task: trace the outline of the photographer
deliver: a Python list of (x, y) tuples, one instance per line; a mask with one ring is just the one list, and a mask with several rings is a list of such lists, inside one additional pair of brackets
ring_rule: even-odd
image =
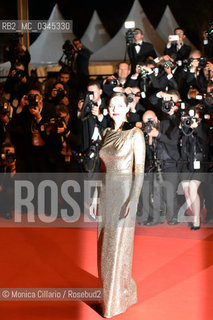
[(78, 88), (82, 89), (82, 87), (85, 88), (88, 83), (89, 79), (89, 60), (91, 53), (88, 49), (84, 47), (79, 38), (77, 38), (73, 40), (73, 46), (75, 51), (74, 56), (72, 67), (73, 72), (76, 73), (78, 82), (77, 81), (78, 87)]
[(178, 86), (173, 75), (176, 70), (176, 67), (172, 60), (168, 55), (163, 57), (157, 58), (158, 64), (156, 64), (155, 60), (148, 60), (143, 63), (137, 65), (135, 74), (131, 76), (131, 79), (138, 79), (140, 89), (143, 93), (144, 102), (148, 107), (150, 103), (148, 99), (149, 96), (159, 91), (164, 91), (173, 89), (177, 89)]
[(133, 123), (140, 122), (142, 118), (142, 116), (145, 111), (145, 109), (141, 103), (141, 93), (139, 88), (137, 87), (128, 87), (124, 89), (124, 91), (127, 95), (127, 99), (129, 108), (129, 112), (127, 114), (127, 120), (129, 123)]
[(10, 173), (12, 177), (16, 172), (16, 161), (15, 148), (10, 141), (10, 140), (5, 139), (5, 140), (3, 143), (1, 150), (2, 150), (1, 155), (1, 160), (0, 158), (1, 166), (1, 172)]
[(208, 125), (203, 121), (202, 116), (202, 111), (198, 105), (189, 109), (188, 114), (183, 117), (180, 125), (181, 131), (181, 160), (185, 161), (181, 164), (181, 173), (182, 184), (187, 204), (189, 209), (193, 217), (193, 221), (191, 226), (192, 230), (196, 230), (200, 228), (200, 198), (198, 192), (201, 183), (205, 180), (206, 176), (204, 174), (208, 169), (208, 165), (204, 163), (209, 160), (209, 140), (210, 136), (209, 129)]
[(48, 157), (52, 172), (79, 172), (80, 170), (78, 163), (76, 159), (79, 150), (80, 144), (80, 137), (73, 131), (72, 124), (72, 120), (70, 116), (69, 109), (66, 105), (61, 104), (56, 106), (56, 118), (51, 119), (50, 122), (46, 126), (46, 133), (47, 137), (46, 139), (48, 151)]
[[(149, 226), (157, 224), (162, 222), (160, 215), (161, 209), (166, 210), (165, 214), (169, 225), (173, 225), (178, 223), (177, 218), (177, 197), (176, 192), (179, 181), (177, 171), (177, 162), (180, 157), (178, 150), (179, 129), (177, 124), (169, 118), (168, 120), (159, 121), (156, 115), (152, 110), (147, 110), (143, 116), (144, 130), (148, 136), (147, 143), (147, 152), (149, 155), (153, 154), (153, 172), (155, 172), (153, 178), (153, 192), (152, 196), (153, 200), (153, 204), (149, 203), (152, 209), (151, 212), (152, 218), (148, 220), (147, 209), (143, 214), (146, 216), (142, 216), (143, 221), (146, 220), (145, 224)], [(174, 113), (174, 110), (170, 111)]]
[(172, 38), (173, 36), (171, 35), (168, 36), (168, 42), (164, 51), (165, 56), (166, 55), (168, 55), (171, 57), (176, 61), (178, 65), (182, 65), (183, 60), (188, 59), (191, 49), (192, 48), (188, 45), (184, 44), (185, 34), (184, 35), (184, 30), (179, 27), (176, 27), (174, 31), (174, 35), (175, 35), (179, 38), (178, 39), (173, 42)]
[(90, 148), (95, 147), (95, 155), (96, 159), (93, 170), (97, 171), (99, 166), (98, 153), (101, 141), (101, 133), (108, 125), (108, 120), (106, 119), (107, 111), (106, 107), (107, 105), (106, 100), (101, 98), (102, 92), (100, 82), (93, 80), (88, 85), (87, 90), (88, 90), (84, 100), (79, 100), (78, 107), (78, 118), (81, 119), (82, 146), (82, 152), (90, 155)]
[(130, 66), (128, 63), (124, 62), (120, 62), (117, 68), (117, 73), (105, 79), (104, 80), (102, 85), (103, 91), (107, 98), (111, 97), (114, 91), (112, 90), (116, 87), (126, 88), (127, 87), (137, 86), (138, 82), (138, 80), (136, 79), (132, 79), (130, 76)]
[(89, 66), (89, 60), (91, 53), (88, 49), (84, 47), (79, 38), (75, 38), (73, 41), (73, 46), (75, 50), (74, 64), (73, 69), (78, 75), (82, 75), (87, 76), (89, 75), (88, 64)]
[(1, 216), (6, 219), (11, 219), (12, 217), (12, 213), (13, 207), (12, 207), (14, 196), (14, 194), (13, 189), (14, 191), (13, 179), (15, 175), (16, 171), (16, 162), (15, 149), (11, 142), (9, 140), (5, 140), (5, 142), (4, 142), (1, 150), (0, 165), (1, 170), (0, 175), (0, 201), (1, 205), (0, 212), (0, 216)]
[(153, 106), (153, 109), (157, 115), (157, 116), (160, 120), (167, 119), (169, 118), (167, 117), (173, 117), (172, 110), (177, 109), (178, 109), (178, 107), (180, 99), (180, 95), (178, 91), (176, 90), (171, 90), (167, 92), (159, 91), (158, 93), (151, 96), (150, 97), (150, 101)]
[[(62, 82), (59, 81), (55, 82), (52, 88), (49, 97), (48, 95), (44, 102), (44, 108), (43, 112), (46, 118), (48, 119), (55, 118), (56, 116), (56, 106), (59, 104), (63, 104), (69, 106), (69, 99), (66, 85)], [(66, 86), (66, 90), (65, 88)]]
[(37, 90), (33, 90), (35, 89), (29, 91), (28, 95), (23, 96), (17, 109), (14, 113), (13, 117), (10, 123), (10, 127), (11, 139), (15, 145), (17, 158), (17, 172), (48, 172), (47, 153), (45, 142), (45, 128), (44, 124), (48, 121), (43, 116), (43, 97), (41, 93)]
[[(129, 32), (130, 35), (128, 37), (128, 30), (126, 36), (127, 46), (127, 50), (131, 65), (131, 73), (135, 73), (136, 66), (139, 62), (143, 62), (149, 58), (152, 57), (154, 60), (157, 56), (155, 50), (152, 44), (147, 42), (143, 42), (143, 32), (140, 28), (136, 28), (132, 31), (131, 29)], [(128, 40), (131, 39), (131, 41)]]
[(14, 65), (10, 70), (8, 77), (5, 83), (4, 89), (5, 93), (9, 93), (9, 100), (14, 107), (17, 107), (18, 104), (23, 95), (28, 93), (27, 92), (33, 87), (33, 84), (31, 80), (28, 76), (26, 72), (22, 63), (18, 62), (14, 64)]
[(20, 63), (24, 66), (24, 70), (28, 75), (28, 65), (30, 61), (31, 58), (29, 52), (23, 44), (23, 35), (21, 34), (15, 34), (11, 40), (10, 43), (10, 45), (6, 47), (5, 52), (5, 59), (6, 61), (10, 61), (11, 63), (12, 68), (16, 63)]
[(211, 80), (208, 84), (207, 88), (207, 92), (206, 95), (204, 95), (203, 103), (204, 107), (204, 111), (211, 115), (213, 115), (213, 81)]
[(188, 61), (187, 67), (184, 69), (185, 73), (185, 77), (187, 93), (190, 88), (196, 89), (201, 93), (205, 93), (207, 88), (208, 83), (213, 77), (213, 64), (206, 60), (205, 58), (201, 57), (200, 51), (196, 51), (198, 50), (192, 52)]
[(152, 73), (151, 72), (149, 76), (153, 87), (156, 91), (168, 91), (173, 89), (177, 90), (178, 86), (174, 77), (173, 76), (176, 69), (176, 66), (173, 60), (169, 56), (165, 56), (165, 59), (162, 59), (161, 62), (156, 65)]
[(76, 103), (77, 95), (77, 90), (75, 89), (75, 85), (72, 73), (71, 74), (71, 69), (68, 67), (62, 67), (58, 75), (58, 82), (63, 83), (64, 85), (64, 87), (67, 92), (68, 97), (70, 102), (74, 105)]
[(3, 141), (8, 137), (9, 137), (8, 125), (12, 116), (12, 109), (9, 102), (4, 98), (2, 97), (0, 97), (0, 149), (1, 149)]
[(213, 55), (213, 22), (209, 22), (209, 29), (203, 32), (203, 42), (204, 50), (204, 54), (207, 58), (212, 59)]

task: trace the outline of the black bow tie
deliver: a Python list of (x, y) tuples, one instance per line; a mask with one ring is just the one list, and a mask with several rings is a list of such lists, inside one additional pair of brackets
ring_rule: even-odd
[(136, 46), (140, 46), (141, 48), (141, 44), (134, 43), (135, 48)]

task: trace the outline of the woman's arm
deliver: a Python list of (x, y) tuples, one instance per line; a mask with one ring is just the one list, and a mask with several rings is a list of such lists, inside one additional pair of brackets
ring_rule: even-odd
[(121, 209), (120, 215), (120, 219), (124, 218), (129, 215), (130, 210), (132, 215), (134, 215), (135, 214), (137, 209), (138, 201), (141, 191), (143, 183), (144, 174), (145, 154), (145, 143), (144, 136), (142, 132), (139, 128), (134, 128), (135, 131), (132, 138), (133, 140), (133, 144), (134, 168), (133, 166), (134, 171), (134, 175), (132, 183), (132, 186), (130, 191), (129, 196), (124, 204)]

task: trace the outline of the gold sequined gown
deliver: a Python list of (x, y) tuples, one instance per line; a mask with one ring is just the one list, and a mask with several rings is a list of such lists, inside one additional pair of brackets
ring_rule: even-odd
[[(100, 157), (105, 168), (106, 172), (103, 185), (101, 189), (99, 213), (98, 234), (98, 264), (99, 278), (103, 287), (103, 304), (102, 308), (104, 317), (110, 318), (125, 311), (128, 307), (137, 302), (137, 294), (136, 285), (131, 276), (133, 249), (135, 225), (136, 209), (143, 181), (145, 154), (145, 146), (143, 134), (140, 129), (136, 128), (124, 131), (117, 131), (107, 128), (103, 134), (103, 143), (100, 152)], [(126, 207), (127, 203), (131, 204), (129, 213), (126, 215), (122, 213)], [(133, 177), (133, 169), (135, 173)]]

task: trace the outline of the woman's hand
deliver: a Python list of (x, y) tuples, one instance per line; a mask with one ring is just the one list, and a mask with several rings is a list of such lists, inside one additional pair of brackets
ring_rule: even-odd
[(135, 213), (136, 215), (137, 207), (137, 202), (129, 199), (127, 199), (123, 205), (120, 212), (119, 220), (120, 220), (127, 217), (130, 213), (134, 218)]

